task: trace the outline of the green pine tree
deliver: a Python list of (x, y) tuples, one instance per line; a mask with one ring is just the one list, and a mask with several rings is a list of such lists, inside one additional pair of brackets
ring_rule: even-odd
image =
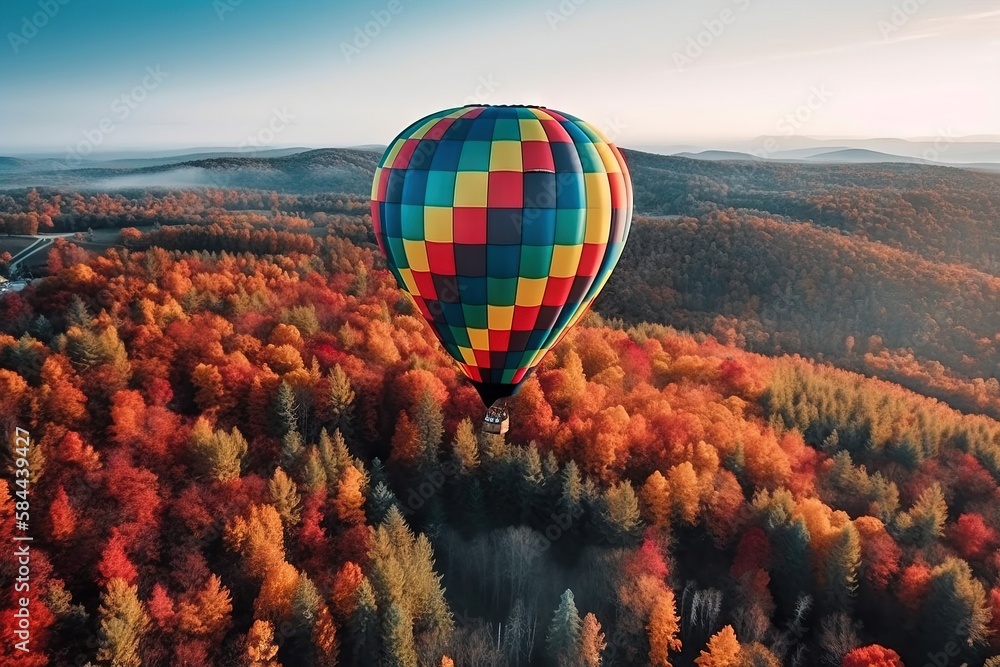
[(963, 651), (956, 662), (971, 660), (974, 656), (969, 653), (970, 649), (987, 640), (991, 615), (986, 591), (983, 585), (974, 575), (969, 565), (962, 559), (950, 557), (932, 570), (932, 577), (920, 613), (919, 625), (921, 642), (927, 650), (938, 650), (949, 642), (957, 643)]
[(394, 508), (398, 508), (398, 501), (395, 495), (389, 487), (383, 482), (378, 482), (374, 486), (372, 491), (366, 500), (366, 513), (371, 524), (379, 525), (385, 521), (390, 510)]
[(268, 491), (272, 504), (278, 512), (286, 529), (297, 524), (301, 516), (301, 499), (294, 481), (287, 475), (281, 467), (277, 467), (268, 485)]
[(348, 622), (348, 632), (352, 650), (352, 664), (358, 667), (370, 667), (376, 664), (379, 648), (382, 643), (378, 617), (378, 607), (373, 587), (369, 579), (366, 577), (361, 580), (357, 593), (354, 610)]
[(333, 430), (338, 430), (348, 438), (353, 437), (354, 404), (356, 396), (349, 379), (339, 364), (332, 368), (327, 378), (328, 388), (324, 413), (324, 420), (329, 428)]
[(608, 542), (614, 545), (625, 545), (636, 539), (641, 531), (641, 522), (638, 498), (629, 480), (624, 480), (607, 489), (599, 506), (598, 526), (600, 531)]
[(418, 401), (413, 412), (413, 421), (418, 433), (423, 454), (420, 466), (428, 470), (437, 464), (440, 449), (444, 432), (442, 410), (440, 404), (428, 393), (424, 393)]
[(207, 420), (202, 418), (197, 421), (187, 439), (196, 472), (201, 475), (225, 482), (240, 478), (244, 458), (248, 450), (248, 443), (235, 426), (229, 434), (222, 430), (212, 431)]
[(935, 482), (921, 493), (917, 501), (907, 514), (908, 524), (907, 536), (914, 544), (927, 546), (934, 543), (943, 535), (948, 509), (941, 486)]
[(67, 328), (74, 326), (82, 328), (87, 328), (91, 326), (92, 322), (92, 317), (86, 304), (82, 298), (78, 294), (74, 294), (71, 299), (66, 312), (66, 318)]
[(322, 463), (318, 447), (314, 445), (308, 448), (303, 459), (301, 476), (301, 480), (307, 493), (313, 493), (327, 487), (327, 473)]
[(292, 430), (285, 433), (282, 437), (282, 445), (280, 455), (280, 463), (289, 470), (294, 471), (298, 471), (301, 458), (305, 450), (302, 438), (298, 431)]
[(559, 667), (569, 667), (579, 664), (580, 660), (579, 652), (582, 621), (576, 606), (572, 591), (567, 589), (562, 595), (558, 606), (550, 622), (546, 639), (546, 649), (549, 660)]
[(412, 621), (406, 611), (398, 603), (389, 603), (382, 617), (383, 663), (384, 667), (417, 667), (418, 663), (415, 645)]
[(272, 434), (278, 437), (282, 437), (290, 431), (298, 431), (299, 423), (299, 409), (294, 390), (288, 382), (283, 380), (280, 384), (272, 402), (271, 421)]
[(858, 572), (861, 562), (861, 547), (858, 533), (853, 523), (848, 523), (834, 542), (827, 556), (826, 563), (826, 587), (827, 601), (832, 611), (851, 614), (858, 583)]

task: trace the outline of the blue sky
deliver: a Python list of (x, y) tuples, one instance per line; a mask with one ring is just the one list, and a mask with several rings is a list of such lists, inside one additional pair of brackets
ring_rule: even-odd
[(789, 133), (831, 137), (1000, 135), (1000, 4), (978, 0), (842, 0), (819, 3), (800, 0), (503, 0), (379, 0), (350, 2), (309, 0), (7, 0), (0, 9), (0, 153), (64, 149), (82, 142), (98, 143), (97, 150), (231, 146), (254, 141), (269, 146), (338, 146), (388, 142), (405, 125), (424, 114), (468, 102), (541, 104), (572, 113), (603, 127), (621, 145), (701, 143)]

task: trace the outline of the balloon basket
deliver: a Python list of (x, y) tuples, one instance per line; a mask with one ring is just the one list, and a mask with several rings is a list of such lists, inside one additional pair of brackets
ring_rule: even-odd
[(508, 432), (510, 423), (509, 412), (506, 405), (506, 399), (500, 399), (488, 408), (482, 422), (481, 430), (485, 433), (495, 435), (503, 435)]

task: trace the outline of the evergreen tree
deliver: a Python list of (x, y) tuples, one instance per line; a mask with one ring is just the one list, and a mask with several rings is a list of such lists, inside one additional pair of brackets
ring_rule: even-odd
[(91, 326), (92, 322), (92, 317), (86, 304), (79, 294), (74, 294), (71, 298), (66, 313), (66, 320), (67, 328), (72, 327), (87, 328)]
[(355, 393), (352, 388), (350, 380), (339, 364), (333, 367), (328, 376), (328, 389), (324, 413), (324, 420), (330, 430), (338, 430), (348, 438), (352, 438), (354, 433), (353, 426)]
[(457, 427), (452, 449), (453, 459), (457, 466), (459, 475), (466, 475), (479, 466), (479, 457), (478, 444), (473, 425), (469, 418), (464, 418)]
[(413, 423), (416, 429), (418, 440), (422, 454), (419, 463), (422, 468), (429, 469), (436, 465), (444, 431), (441, 405), (434, 399), (430, 393), (424, 393), (418, 401), (413, 412)]
[(546, 645), (547, 655), (554, 665), (561, 667), (571, 667), (577, 665), (580, 661), (582, 622), (571, 590), (567, 589), (562, 595), (549, 625), (546, 637)]
[(459, 506), (460, 515), (459, 526), (465, 536), (470, 537), (482, 531), (487, 530), (492, 526), (491, 516), (488, 510), (486, 498), (480, 480), (474, 478), (468, 484), (468, 491), (465, 497), (465, 501)]
[(826, 584), (827, 601), (832, 610), (850, 614), (852, 610), (857, 588), (857, 576), (861, 561), (861, 547), (858, 532), (853, 523), (848, 523), (837, 537), (827, 555), (826, 562)]
[(313, 493), (327, 487), (327, 473), (322, 463), (318, 448), (314, 445), (307, 449), (303, 460), (301, 476), (301, 480), (307, 493)]
[(989, 622), (991, 615), (984, 586), (974, 575), (969, 565), (962, 559), (949, 557), (940, 565), (934, 568), (920, 614), (919, 628), (923, 645), (928, 650), (936, 650), (950, 642), (958, 641), (964, 648), (962, 656), (968, 659), (975, 657), (966, 652), (973, 646), (987, 639)]
[(287, 381), (282, 380), (272, 402), (271, 415), (270, 419), (272, 434), (278, 437), (282, 437), (290, 431), (298, 431), (299, 423), (299, 411), (298, 404), (294, 390)]
[(336, 489), (343, 471), (346, 467), (352, 464), (352, 458), (348, 450), (344, 437), (340, 430), (335, 430), (332, 438), (324, 428), (320, 434), (318, 448), (321, 462), (326, 472), (328, 488), (332, 490)]
[(384, 465), (380, 458), (376, 457), (371, 460), (369, 467), (369, 485), (373, 487), (381, 483), (390, 488), (391, 486), (389, 478)]
[(544, 479), (542, 469), (542, 461), (536, 445), (533, 441), (529, 447), (518, 450), (518, 456), (516, 460), (517, 481), (513, 489), (516, 495), (512, 500), (521, 510), (521, 521), (530, 525), (544, 525), (552, 519), (545, 513), (551, 506), (546, 501), (544, 493)]
[(902, 524), (906, 529), (906, 533), (910, 540), (919, 545), (930, 545), (938, 539), (943, 536), (945, 523), (947, 519), (947, 505), (940, 484), (934, 483), (922, 492), (917, 501), (907, 514)]
[(380, 631), (378, 617), (378, 608), (375, 593), (370, 580), (362, 575), (361, 582), (357, 589), (353, 611), (347, 624), (351, 648), (352, 664), (358, 667), (366, 667), (376, 664), (376, 658), (380, 644)]
[(299, 463), (305, 451), (302, 438), (298, 431), (293, 430), (286, 433), (282, 436), (282, 445), (280, 455), (280, 463), (289, 470), (295, 472), (299, 471)]
[(369, 495), (366, 502), (366, 512), (370, 523), (377, 525), (383, 523), (391, 509), (398, 506), (398, 501), (395, 495), (389, 487), (383, 482), (378, 482)]
[(560, 495), (557, 503), (558, 511), (575, 519), (583, 515), (583, 506), (584, 486), (579, 469), (575, 461), (570, 460), (563, 469)]
[(625, 480), (609, 488), (603, 496), (598, 517), (598, 528), (600, 532), (608, 542), (614, 545), (624, 545), (636, 539), (640, 533), (641, 523), (638, 499), (629, 481)]
[(240, 476), (243, 460), (248, 450), (248, 443), (235, 426), (230, 433), (220, 430), (213, 433), (207, 419), (199, 418), (188, 437), (188, 442), (196, 471), (205, 476), (224, 482), (236, 479)]
[(268, 485), (268, 491), (272, 504), (282, 518), (282, 522), (286, 528), (297, 524), (301, 517), (301, 499), (294, 482), (284, 471), (281, 467), (277, 467)]
[(400, 604), (390, 603), (385, 611), (382, 621), (383, 661), (384, 667), (417, 667), (418, 663), (414, 640), (412, 621)]
[(782, 574), (772, 579), (774, 584), (776, 601), (787, 614), (791, 615), (801, 595), (811, 593), (809, 554), (810, 536), (804, 520), (800, 516), (789, 523), (774, 526), (769, 530), (775, 561), (774, 571)]
[(320, 613), (320, 608), (324, 605), (321, 597), (315, 585), (306, 574), (302, 573), (299, 577), (292, 596), (291, 611), (292, 636), (286, 651), (292, 659), (288, 661), (297, 664), (311, 664), (315, 663), (312, 641), (313, 631)]
[(66, 352), (75, 368), (80, 371), (88, 370), (97, 366), (104, 362), (102, 347), (97, 336), (89, 326), (85, 328), (79, 327), (70, 328), (66, 334)]

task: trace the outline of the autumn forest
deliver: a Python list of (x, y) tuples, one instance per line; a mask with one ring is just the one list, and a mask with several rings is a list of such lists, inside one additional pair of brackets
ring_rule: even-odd
[[(62, 233), (36, 261), (30, 286), (0, 294), (0, 428), (29, 431), (32, 652), (14, 649), (16, 561), (0, 557), (0, 665), (504, 667), (685, 666), (706, 667), (1000, 665), (1000, 175), (916, 165), (804, 165), (697, 161), (626, 151), (635, 182), (637, 218), (622, 262), (595, 308), (546, 358), (513, 401), (511, 431), (502, 437), (479, 432), (483, 404), (392, 278), (375, 244), (363, 183), (376, 158), (316, 151), (253, 167), (248, 188), (236, 184), (247, 163), (220, 166), (215, 184), (185, 189), (19, 189), (0, 192), (0, 231), (8, 236)], [(13, 437), (0, 454), (0, 542), (13, 545), (18, 486)], [(342, 192), (318, 192), (309, 180), (336, 167)], [(6, 271), (20, 248), (0, 239), (0, 269)], [(302, 187), (267, 188), (271, 173)]]

